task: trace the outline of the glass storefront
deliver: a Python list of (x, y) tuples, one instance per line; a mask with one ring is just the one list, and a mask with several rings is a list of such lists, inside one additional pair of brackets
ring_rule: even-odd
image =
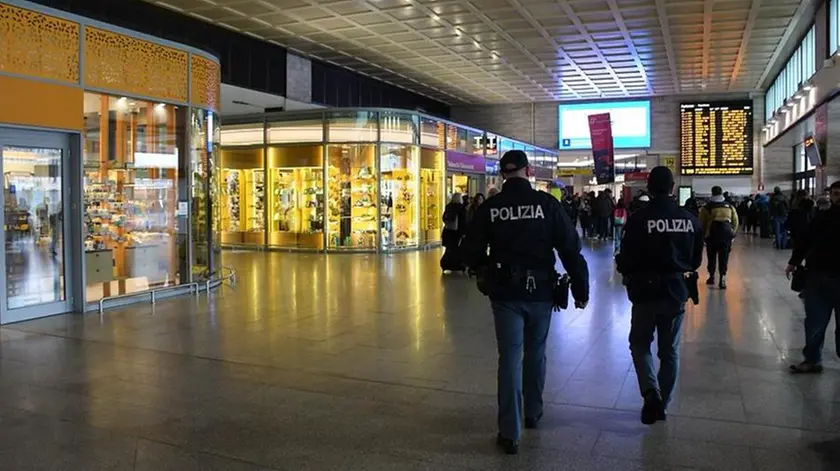
[[(215, 111), (219, 104), (221, 68), (218, 59), (202, 51), (27, 2), (17, 5), (3, 4), (9, 41), (30, 46), (4, 48), (4, 63), (0, 77), (0, 171), (3, 175), (5, 225), (0, 229), (6, 241), (5, 257), (0, 257), (0, 268), (7, 276), (0, 279), (0, 324), (69, 312), (77, 312), (197, 290), (192, 282), (207, 281), (220, 272), (215, 233), (216, 166), (219, 156), (220, 127)], [(45, 29), (55, 33), (44, 37)]]
[[(221, 131), (220, 176), (213, 206), (220, 208), (219, 226), (221, 243), (228, 247), (341, 251), (392, 251), (440, 244), (443, 207), (453, 191), (471, 195), (485, 191), (486, 162), (498, 162), (502, 138), (418, 113), (395, 110), (358, 110), (354, 109), (284, 113), (241, 118), (240, 122), (224, 126)], [(498, 173), (491, 164), (491, 175)]]
[(109, 296), (180, 284), (185, 273), (181, 269), (186, 266), (186, 242), (181, 236), (178, 214), (179, 190), (187, 187), (185, 140), (186, 108), (114, 96), (86, 93), (83, 155), (84, 181), (84, 220), (87, 231), (84, 235), (86, 278), (86, 301), (93, 301)]

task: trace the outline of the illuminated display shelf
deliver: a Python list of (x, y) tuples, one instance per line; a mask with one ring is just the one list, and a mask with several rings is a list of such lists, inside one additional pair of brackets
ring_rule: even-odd
[(681, 105), (680, 127), (681, 171), (682, 175), (752, 175), (754, 162), (753, 139), (753, 119), (751, 102), (711, 102), (709, 103), (685, 103)]

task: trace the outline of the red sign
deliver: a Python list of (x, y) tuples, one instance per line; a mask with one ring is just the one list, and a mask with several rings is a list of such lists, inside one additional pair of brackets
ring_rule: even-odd
[(624, 174), (625, 182), (642, 181), (647, 181), (649, 174), (648, 172), (632, 172)]
[(614, 159), (613, 138), (611, 128), (611, 121), (609, 113), (588, 115), (589, 125), (596, 179), (599, 184), (613, 183), (615, 180), (615, 170)]

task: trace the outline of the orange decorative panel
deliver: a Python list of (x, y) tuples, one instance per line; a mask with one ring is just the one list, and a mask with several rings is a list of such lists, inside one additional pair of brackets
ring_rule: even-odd
[(0, 3), (0, 72), (4, 72), (49, 79), (65, 82), (77, 83), (79, 79), (79, 67), (80, 27), (77, 23)]
[(188, 101), (188, 53), (146, 41), (93, 27), (85, 27), (84, 42), (84, 84), (86, 88), (96, 88), (145, 97), (157, 98), (163, 101)]
[(191, 56), (191, 103), (195, 106), (208, 108), (215, 111), (219, 111), (220, 79), (220, 65), (216, 62), (195, 54)]
[(84, 111), (83, 100), (84, 93), (82, 89), (71, 84), (65, 85), (0, 75), (0, 123), (20, 125), (79, 130), (83, 128)]

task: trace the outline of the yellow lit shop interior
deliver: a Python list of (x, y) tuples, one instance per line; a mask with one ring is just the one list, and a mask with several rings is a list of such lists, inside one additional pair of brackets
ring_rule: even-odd
[[(263, 114), (228, 119), (222, 127), (219, 179), (215, 205), (220, 211), (219, 227), (224, 248), (324, 251), (392, 251), (432, 246), (440, 243), (443, 211), (448, 195), (460, 180), (461, 174), (447, 171), (446, 149), (461, 146), (479, 157), (499, 160), (497, 149), (483, 149), (484, 133), (424, 114), (394, 110), (333, 109), (301, 112)], [(484, 181), (483, 173), (464, 178)], [(459, 141), (447, 142), (450, 135), (464, 137)], [(483, 189), (474, 184), (474, 192)]]

